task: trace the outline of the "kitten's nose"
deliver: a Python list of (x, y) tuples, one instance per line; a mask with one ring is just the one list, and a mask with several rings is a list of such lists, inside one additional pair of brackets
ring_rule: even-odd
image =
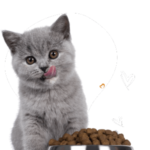
[(48, 67), (40, 67), (40, 68), (44, 73)]

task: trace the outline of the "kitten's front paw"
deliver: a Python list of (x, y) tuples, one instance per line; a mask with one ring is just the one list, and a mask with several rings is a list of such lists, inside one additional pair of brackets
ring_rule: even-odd
[(75, 132), (80, 130), (76, 129), (72, 128), (74, 129), (69, 129), (66, 133), (70, 134), (71, 135)]

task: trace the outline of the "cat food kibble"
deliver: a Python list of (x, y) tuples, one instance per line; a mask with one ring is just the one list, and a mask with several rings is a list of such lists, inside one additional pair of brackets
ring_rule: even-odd
[(130, 141), (126, 139), (125, 138), (123, 134), (119, 134), (115, 131), (100, 129), (101, 130), (97, 130), (94, 128), (89, 128), (85, 129), (81, 129), (80, 131), (78, 131), (75, 132), (71, 135), (67, 133), (62, 136), (64, 137), (60, 137), (58, 141), (54, 140), (56, 139), (52, 139), (49, 141), (49, 145), (82, 145), (131, 145)]

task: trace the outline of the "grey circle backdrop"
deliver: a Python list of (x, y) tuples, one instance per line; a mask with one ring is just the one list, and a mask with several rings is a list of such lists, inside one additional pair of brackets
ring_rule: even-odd
[[(110, 34), (108, 33), (106, 29), (97, 22), (89, 17), (83, 14), (77, 13), (66, 13), (68, 17), (70, 22), (72, 41), (76, 51), (76, 70), (82, 82), (82, 86), (85, 94), (89, 110), (98, 98), (102, 92), (102, 91), (106, 89), (112, 78), (115, 72), (117, 67), (118, 59), (117, 49), (114, 41)], [(18, 97), (18, 78), (14, 72), (11, 63), (11, 56), (9, 50), (8, 50), (5, 61), (5, 64), (4, 68), (6, 77), (11, 89), (12, 89), (16, 96)], [(55, 14), (57, 15), (50, 16), (39, 21), (27, 28), (26, 30), (30, 30), (37, 27), (50, 26), (61, 14)], [(103, 89), (102, 90), (99, 86), (103, 83), (105, 84), (105, 88)]]

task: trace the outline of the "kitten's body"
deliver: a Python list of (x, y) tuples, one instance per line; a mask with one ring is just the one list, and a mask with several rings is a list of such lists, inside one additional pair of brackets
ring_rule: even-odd
[[(67, 16), (63, 15), (56, 22), (50, 29), (47, 27), (39, 29), (35, 29), (20, 36), (20, 35), (15, 34), (8, 31), (4, 31), (3, 34), (5, 40), (10, 49), (11, 49), (13, 58), (12, 63), (15, 71), (19, 77), (19, 84), (20, 106), (19, 112), (12, 131), (12, 142), (14, 146), (15, 150), (46, 150), (48, 146), (48, 142), (51, 138), (58, 140), (65, 133), (71, 134), (74, 132), (87, 127), (87, 107), (80, 80), (75, 70), (74, 57), (75, 59), (74, 49), (72, 44), (71, 44), (68, 25), (66, 22)], [(43, 81), (39, 79), (43, 73), (38, 67), (44, 66), (47, 65), (49, 69), (52, 65), (56, 67), (57, 72), (57, 76), (51, 79), (47, 79)], [(32, 56), (36, 57), (38, 61), (34, 64), (29, 66), (23, 60), (25, 55), (31, 55), (31, 50), (34, 46), (34, 52), (32, 49)], [(61, 51), (59, 57), (53, 60), (47, 59), (48, 53), (52, 49), (57, 49)], [(36, 69), (35, 73), (33, 73), (33, 69)], [(11, 41), (13, 36), (13, 42)], [(19, 41), (17, 38), (19, 37)]]

